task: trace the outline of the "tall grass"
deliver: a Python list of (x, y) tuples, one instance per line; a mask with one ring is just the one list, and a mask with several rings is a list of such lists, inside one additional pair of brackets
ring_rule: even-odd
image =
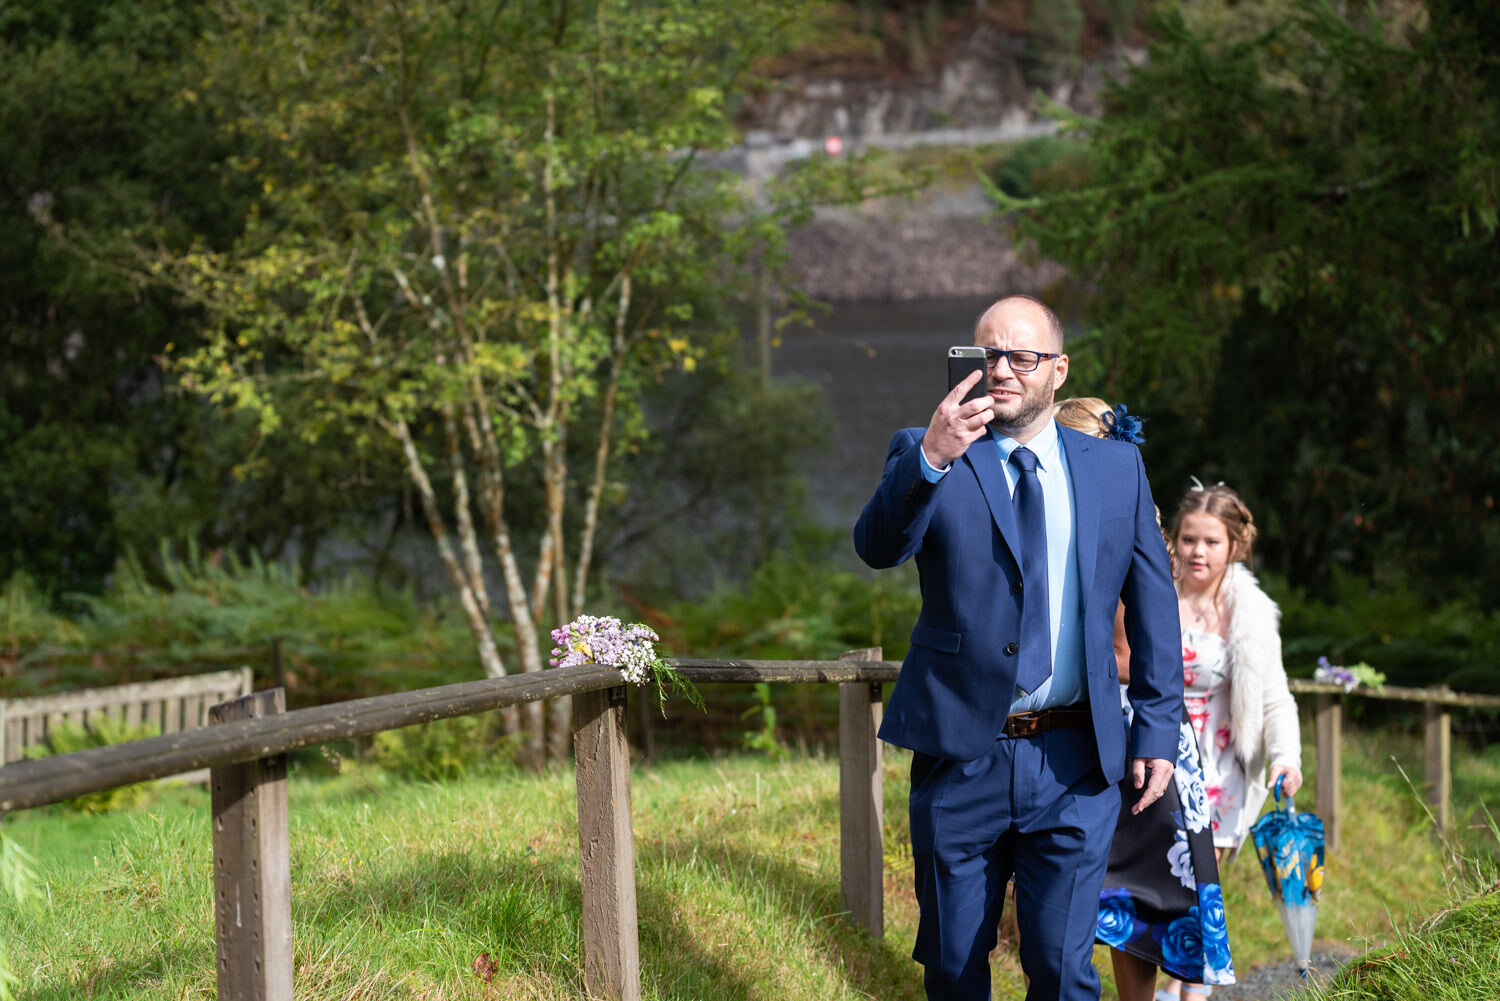
[(1491, 885), (1437, 913), (1430, 919), (1397, 933), (1391, 943), (1350, 964), (1313, 996), (1320, 1001), (1470, 1001), (1500, 997), (1500, 888)]
[[(358, 761), (333, 777), (311, 755), (294, 762), (291, 791), (295, 962), (298, 998), (579, 998), (579, 905), (573, 779), (566, 771), (531, 777), (501, 768), (441, 784), (407, 783)], [(886, 938), (872, 941), (840, 919), (837, 762), (819, 755), (695, 757), (635, 768), (632, 774), (643, 979), (646, 998), (663, 999), (921, 999), (920, 969), (908, 959), (916, 922), (905, 806), (907, 755), (892, 751), (885, 765)], [(202, 790), (173, 790), (150, 810), (89, 820), (59, 811), (36, 811), (13, 816), (7, 833), (38, 857), (45, 897), (39, 908), (0, 912), (0, 934), (22, 979), (18, 995), (42, 1001), (87, 996), (102, 999), (208, 998), (214, 991), (208, 807)], [(1419, 745), (1409, 734), (1352, 733), (1343, 781), (1348, 812), (1343, 850), (1331, 856), (1318, 936), (1360, 949), (1385, 943), (1451, 900), (1444, 847), (1432, 837), (1423, 811), (1390, 762), (1392, 752), (1411, 768)], [(1254, 859), (1240, 858), (1223, 873), (1236, 965), (1242, 972), (1289, 952)], [(1500, 796), (1500, 769), (1487, 759), (1456, 752), (1457, 786)], [(1003, 947), (994, 958), (996, 998), (1019, 998), (1025, 993), (1014, 956)], [(472, 968), (482, 953), (496, 966), (487, 986)], [(1100, 949), (1097, 962), (1108, 986), (1108, 963)], [(1471, 849), (1484, 843), (1470, 830)]]
[[(1452, 903), (1424, 920), (1397, 928), (1390, 941), (1347, 965), (1330, 980), (1318, 985), (1311, 1001), (1453, 1001), (1500, 997), (1500, 870), (1491, 854), (1466, 855), (1461, 831), (1446, 839), (1456, 863), (1452, 870), (1462, 875), (1451, 889)], [(1494, 841), (1500, 841), (1500, 827), (1489, 809), (1483, 809), (1483, 828)]]

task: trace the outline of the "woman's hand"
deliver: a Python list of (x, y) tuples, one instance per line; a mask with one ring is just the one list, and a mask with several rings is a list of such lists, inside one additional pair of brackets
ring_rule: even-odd
[(1269, 775), (1269, 784), (1273, 791), (1278, 777), (1285, 776), (1283, 787), (1284, 794), (1288, 796), (1294, 796), (1302, 784), (1302, 776), (1300, 771), (1293, 766), (1278, 764), (1271, 767)]

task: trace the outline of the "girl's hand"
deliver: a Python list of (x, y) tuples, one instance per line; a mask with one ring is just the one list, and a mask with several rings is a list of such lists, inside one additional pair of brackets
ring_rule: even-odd
[(1287, 765), (1273, 765), (1269, 774), (1269, 784), (1273, 791), (1278, 777), (1285, 776), (1282, 789), (1285, 795), (1294, 796), (1302, 784), (1302, 774), (1297, 768)]

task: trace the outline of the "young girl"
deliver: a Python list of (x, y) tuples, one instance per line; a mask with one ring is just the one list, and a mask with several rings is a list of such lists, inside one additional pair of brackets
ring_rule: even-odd
[[(1175, 551), (1184, 665), (1185, 702), (1200, 754), (1213, 842), (1220, 860), (1238, 851), (1276, 778), (1285, 776), (1283, 791), (1293, 795), (1302, 784), (1298, 715), (1282, 665), (1277, 606), (1261, 589), (1247, 565), (1257, 532), (1251, 513), (1236, 493), (1222, 484), (1205, 487), (1200, 484), (1186, 492), (1168, 533)], [(1175, 1001), (1207, 996), (1209, 987), (1172, 980), (1155, 996)]]
[(1282, 664), (1277, 607), (1260, 587), (1246, 564), (1257, 532), (1251, 514), (1235, 492), (1222, 484), (1195, 487), (1185, 495), (1174, 522), (1172, 535), (1178, 558), (1179, 613), (1183, 631), (1185, 698), (1203, 756), (1215, 845), (1221, 854), (1237, 852), (1276, 778), (1285, 775), (1284, 792), (1293, 796), (1302, 783), (1298, 715)]

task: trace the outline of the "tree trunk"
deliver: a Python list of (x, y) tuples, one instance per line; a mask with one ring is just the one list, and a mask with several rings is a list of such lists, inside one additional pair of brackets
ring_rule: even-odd
[(448, 404), (443, 407), (443, 422), (450, 453), (450, 461), (454, 487), (454, 504), (458, 533), (468, 575), (481, 609), (488, 615), (490, 604), (484, 579), (477, 537), (472, 519), (464, 458), (452, 405)]
[[(559, 766), (566, 764), (572, 740), (572, 701), (570, 696), (560, 696), (547, 701), (547, 751), (549, 766)], [(556, 550), (558, 566), (556, 586), (554, 590), (554, 617), (560, 625), (569, 621), (562, 566), (565, 557), (563, 549), (560, 545)]]
[[(435, 493), (405, 421), (396, 420), (394, 428), (407, 462), (409, 476), (417, 490), (441, 559), (459, 595), (487, 677), (502, 677), (507, 675), (486, 616), (463, 569), (455, 555), (439, 510)], [(519, 720), (513, 706), (501, 711), (507, 731), (514, 732)]]

